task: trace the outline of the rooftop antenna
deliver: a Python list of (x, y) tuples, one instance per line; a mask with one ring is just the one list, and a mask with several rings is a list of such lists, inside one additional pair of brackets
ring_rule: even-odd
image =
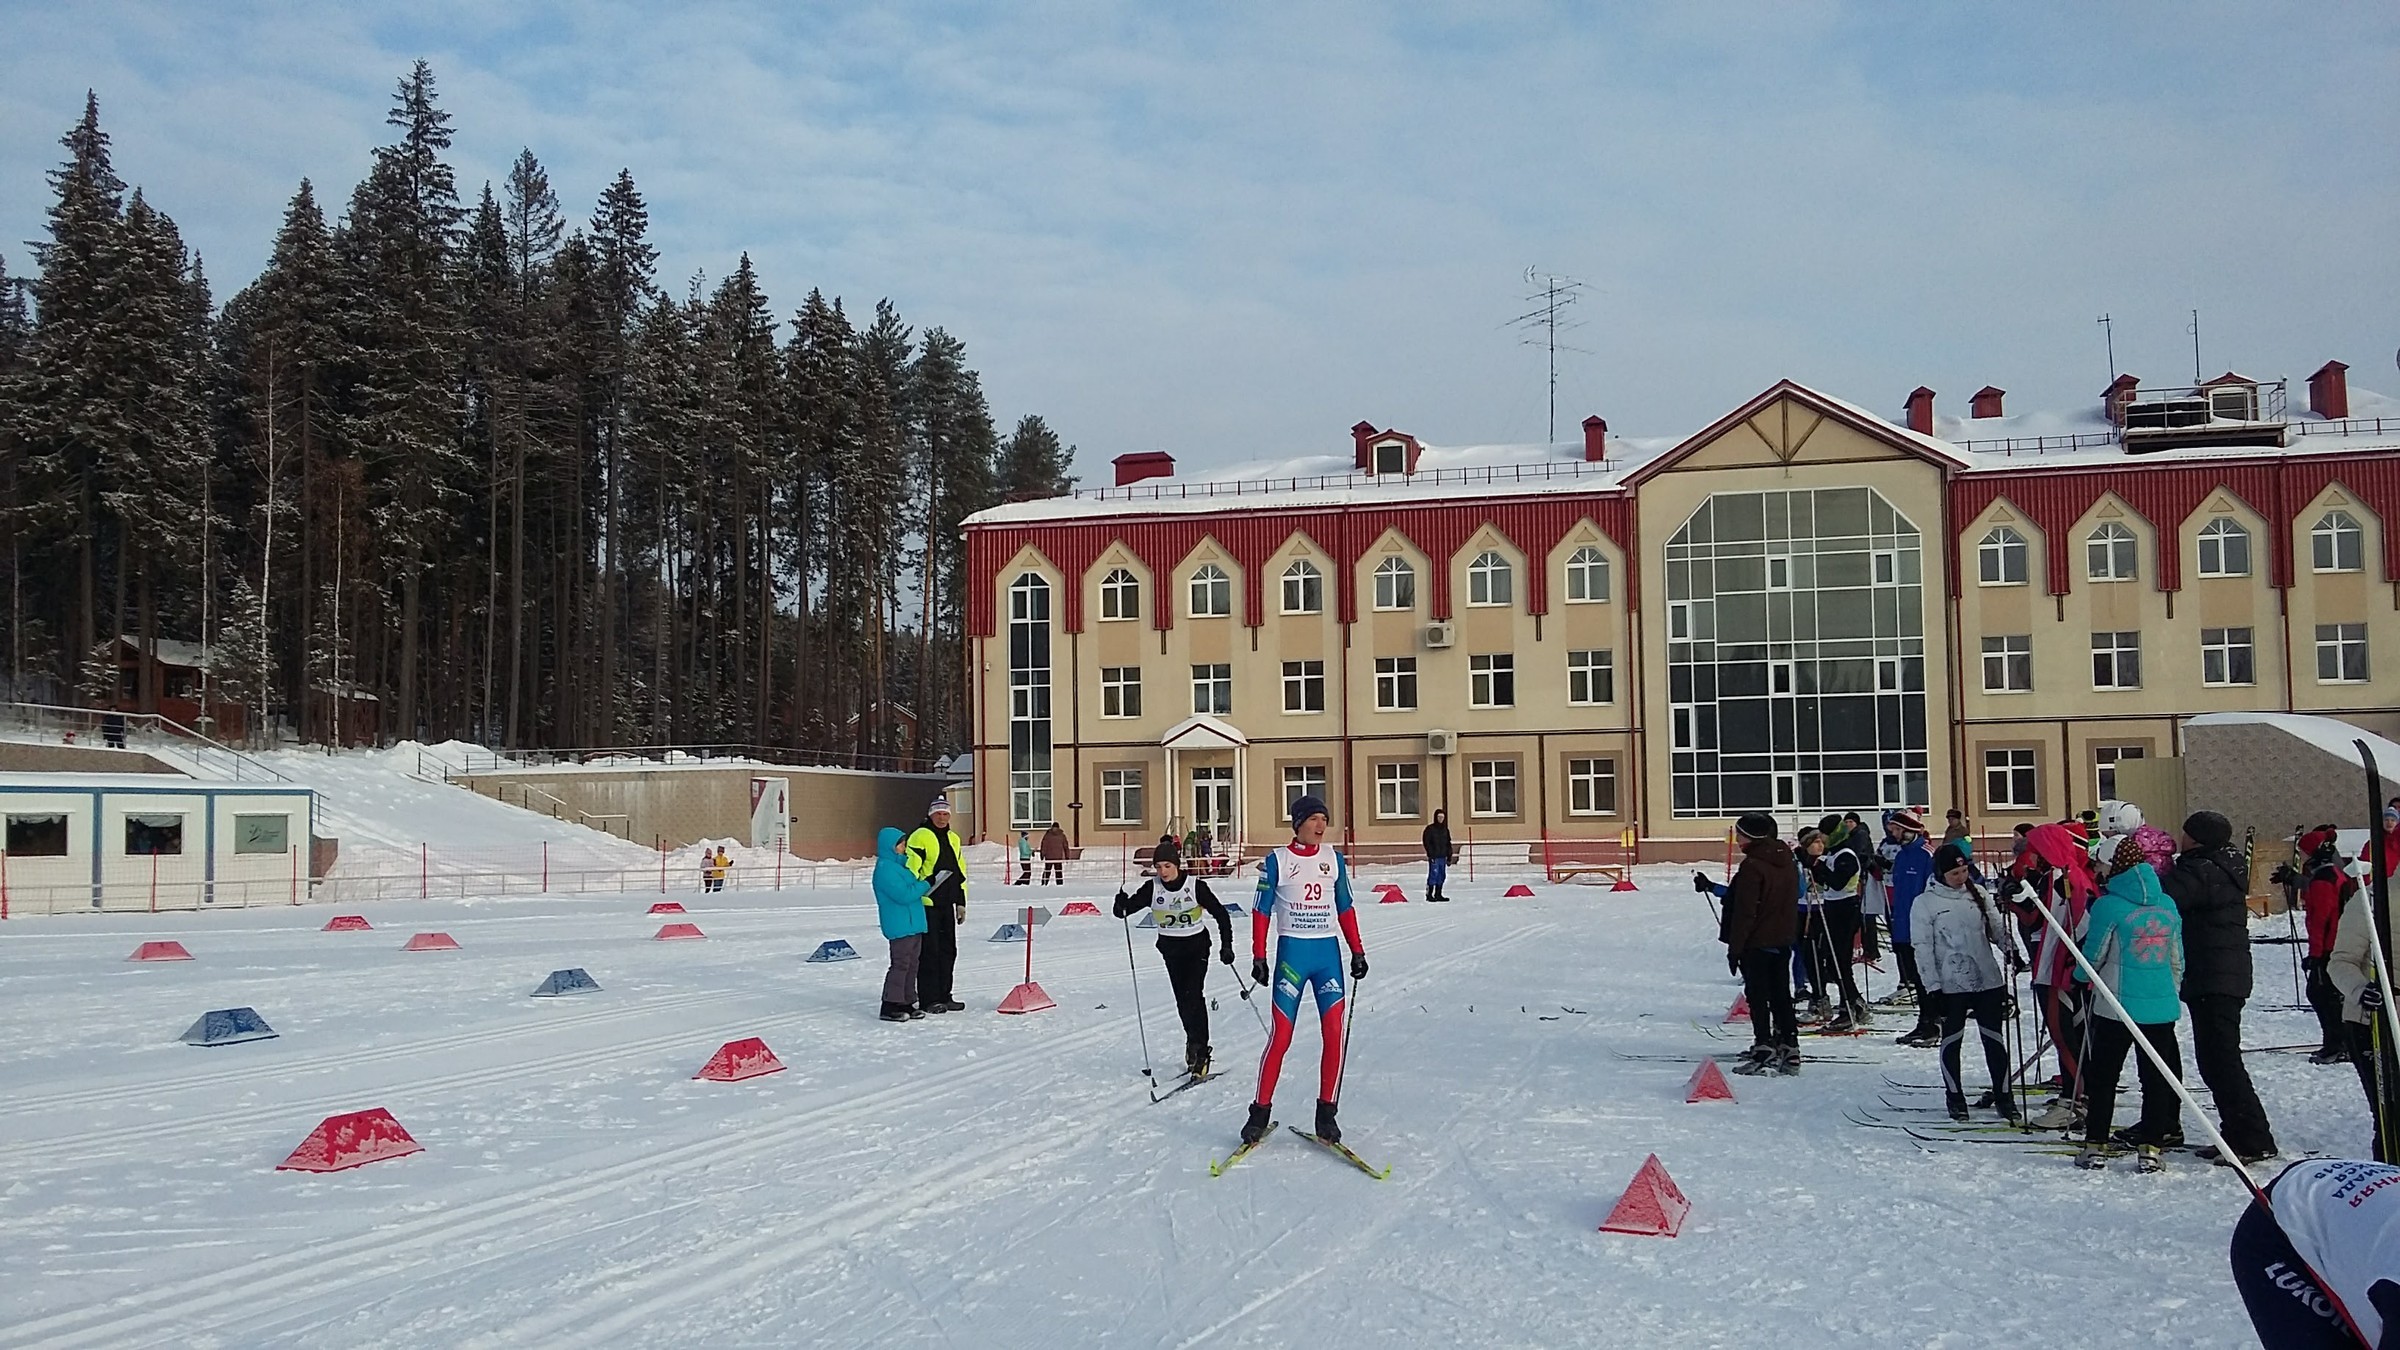
[(2193, 341), (2194, 375), (2195, 385), (2199, 384), (2203, 378), (2200, 348), (2200, 323), (2197, 308), (2190, 311), (2190, 321), (2187, 327)]
[(2111, 315), (2104, 313), (2095, 320), (2103, 329), (2107, 352), (2110, 377), (2110, 385), (2114, 385), (2118, 375), (2113, 352), (2113, 325)]
[(1581, 280), (1546, 273), (1530, 265), (1522, 276), (1529, 290), (1523, 299), (1534, 307), (1509, 322), (1522, 333), (1520, 344), (1546, 349), (1548, 366), (1548, 442), (1556, 443), (1557, 354), (1561, 351), (1584, 351), (1559, 341), (1559, 333), (1583, 326), (1580, 321), (1564, 318), (1567, 309), (1577, 302), (1586, 286)]

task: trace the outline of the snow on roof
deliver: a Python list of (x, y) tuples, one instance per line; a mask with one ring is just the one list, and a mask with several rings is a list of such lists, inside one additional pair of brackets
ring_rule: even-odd
[(27, 792), (140, 790), (146, 793), (204, 794), (230, 792), (252, 794), (311, 795), (312, 789), (295, 783), (263, 784), (186, 778), (176, 774), (79, 772), (16, 772), (0, 774), (0, 793)]
[[(1609, 492), (1691, 437), (1611, 437), (1602, 463), (1585, 462), (1583, 442), (1422, 447), (1417, 473), (1405, 476), (1359, 473), (1349, 452), (1251, 461), (1120, 487), (1088, 488), (1070, 496), (1009, 503), (971, 515), (969, 525), (1002, 525), (1140, 515), (1176, 515), (1238, 510), (1306, 510), (1359, 504), (1398, 505), (1473, 497)], [(1899, 420), (1813, 388), (1795, 385), (1805, 392), (1966, 473), (2291, 456), (2400, 449), (2400, 400), (2351, 386), (2351, 418), (2335, 422), (2298, 409), (2288, 414), (2285, 446), (2201, 445), (2128, 454), (2097, 400), (2083, 413), (2038, 412), (1983, 419), (1936, 415), (1934, 436), (1915, 432)]]
[(2186, 728), (2231, 725), (2268, 725), (2278, 729), (2356, 767), (2365, 768), (2356, 744), (2362, 740), (2377, 759), (2380, 774), (2388, 780), (2400, 778), (2400, 743), (2335, 718), (2282, 712), (2220, 712), (2196, 715), (2185, 722)]

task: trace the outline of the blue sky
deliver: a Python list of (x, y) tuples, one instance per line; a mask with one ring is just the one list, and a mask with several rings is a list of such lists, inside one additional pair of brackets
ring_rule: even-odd
[(0, 26), (0, 245), (13, 276), (27, 269), (61, 135), (94, 87), (124, 175), (180, 221), (224, 295), (255, 272), (287, 196), (305, 174), (337, 205), (364, 170), (395, 80), (418, 55), (432, 60), (459, 137), (453, 160), (469, 193), (529, 145), (579, 217), (621, 165), (648, 196), (665, 280), (721, 276), (747, 248), (785, 316), (813, 284), (863, 307), (879, 296), (964, 338), (1000, 418), (1041, 411), (1074, 443), (1087, 482), (1124, 450), (1165, 448), (1194, 463), (1343, 450), (1359, 418), (1451, 444), (1544, 437), (1543, 362), (1508, 330), (1530, 264), (1588, 283), (1559, 385), (1562, 429), (1595, 410), (1625, 435), (1683, 435), (1783, 375), (1895, 414), (1908, 388), (1930, 383), (1949, 413), (1987, 381), (2011, 390), (2011, 411), (2082, 408), (2108, 378), (2096, 315), (2115, 316), (2119, 366), (2160, 382), (2190, 373), (2189, 309), (2201, 310), (2206, 366), (2295, 379), (2338, 357), (2361, 387), (2400, 392), (2400, 11), (2385, 5), (1324, 4), (879, 6), (871, 10), (780, 4), (500, 6), (429, 2), (410, 5), (6, 5)]

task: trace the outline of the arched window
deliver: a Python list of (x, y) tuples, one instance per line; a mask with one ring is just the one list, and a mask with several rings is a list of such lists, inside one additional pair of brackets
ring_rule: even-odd
[(1979, 580), (1981, 585), (2021, 585), (2027, 582), (2027, 542), (2021, 534), (2006, 525), (1991, 529), (1979, 544)]
[(2198, 534), (2198, 572), (2203, 577), (2244, 577), (2250, 574), (2250, 536), (2245, 527), (2235, 520), (2221, 517), (2211, 520)]
[(2313, 567), (2316, 572), (2346, 572), (2363, 570), (2364, 531), (2358, 521), (2343, 510), (2328, 511), (2317, 521), (2311, 532)]
[(1213, 562), (1201, 566), (1191, 577), (1189, 591), (1189, 614), (1193, 617), (1227, 617), (1231, 615), (1230, 580), (1228, 574)]
[(2121, 523), (2110, 521), (2101, 524), (2087, 539), (2087, 579), (2097, 582), (2119, 582), (2135, 580), (2138, 574), (2137, 539), (2133, 532)]
[(1566, 565), (1566, 598), (1571, 603), (1605, 602), (1610, 598), (1609, 564), (1605, 556), (1598, 548), (1586, 545), (1578, 548), (1568, 559)]
[(1374, 574), (1374, 608), (1379, 611), (1405, 611), (1414, 609), (1414, 570), (1405, 559), (1394, 556), (1385, 558), (1378, 566)]
[(1052, 774), (1050, 586), (1042, 576), (1029, 572), (1019, 576), (1009, 587), (1009, 648), (1010, 670), (1009, 748), (1011, 824), (1022, 826), (1041, 826), (1052, 820)]
[(1286, 614), (1314, 614), (1323, 612), (1323, 577), (1319, 569), (1307, 560), (1296, 560), (1283, 572), (1281, 589), (1281, 611)]
[(1513, 575), (1510, 563), (1496, 551), (1486, 550), (1478, 555), (1470, 565), (1468, 605), (1478, 607), (1506, 606), (1513, 602)]
[(1100, 584), (1100, 618), (1104, 620), (1137, 620), (1140, 616), (1140, 583), (1133, 573), (1124, 568), (1115, 568), (1105, 575)]

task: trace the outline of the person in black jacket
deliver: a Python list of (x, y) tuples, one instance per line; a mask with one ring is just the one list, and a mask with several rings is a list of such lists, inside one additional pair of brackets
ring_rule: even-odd
[(1152, 913), (1158, 933), (1156, 944), (1166, 966), (1187, 1040), (1186, 1072), (1196, 1078), (1208, 1077), (1211, 1057), (1209, 1019), (1204, 990), (1210, 946), (1206, 921), (1213, 919), (1219, 935), (1218, 960), (1229, 966), (1235, 961), (1230, 916), (1205, 882), (1184, 872), (1179, 854), (1162, 851), (1154, 860), (1157, 874), (1130, 896), (1120, 890), (1115, 897), (1114, 914), (1123, 919), (1146, 908)]
[(1431, 822), (1422, 833), (1422, 843), (1428, 864), (1427, 901), (1442, 902), (1449, 898), (1443, 893), (1448, 867), (1455, 855), (1445, 809), (1436, 808)]
[[(2242, 1008), (2251, 990), (2253, 965), (2248, 932), (2248, 876), (2242, 857), (2230, 846), (2232, 829), (2225, 816), (2206, 810), (2194, 813), (2183, 823), (2182, 849), (2161, 885), (2181, 913), (2186, 965), (2181, 996), (2192, 1013), (2195, 1067), (2213, 1094), (2225, 1139), (2244, 1162), (2263, 1161), (2279, 1153), (2271, 1126), (2242, 1060)], [(2214, 1158), (2214, 1148), (2200, 1151)]]
[(1741, 815), (1735, 826), (1745, 855), (1730, 884), (1721, 888), (1700, 873), (1694, 873), (1695, 890), (1724, 894), (1719, 938), (1726, 945), (1729, 968), (1742, 977), (1753, 1023), (1754, 1044), (1735, 1073), (1799, 1073), (1796, 1017), (1789, 972), (1791, 948), (1799, 936), (1799, 875), (1791, 847), (1778, 837), (1774, 819), (1760, 812)]

